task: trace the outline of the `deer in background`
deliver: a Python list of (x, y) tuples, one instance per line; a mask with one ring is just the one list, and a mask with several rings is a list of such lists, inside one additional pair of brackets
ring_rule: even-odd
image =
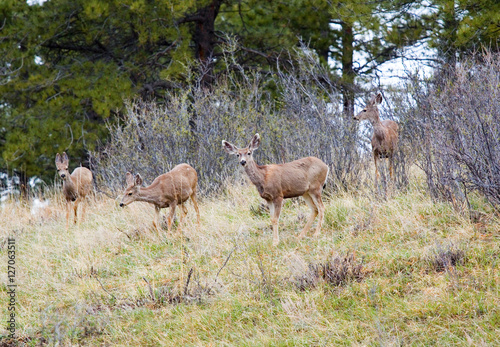
[[(82, 201), (91, 193), (92, 189), (93, 176), (91, 171), (84, 167), (78, 167), (70, 174), (68, 170), (69, 166), (69, 159), (66, 153), (64, 151), (62, 156), (57, 152), (55, 162), (59, 175), (63, 180), (63, 194), (66, 200), (66, 227), (68, 230), (71, 211), (71, 203), (74, 202), (73, 206), (74, 212), (74, 223), (77, 224), (77, 211), (79, 203)], [(85, 204), (83, 204), (82, 215), (82, 219), (85, 213)]]
[(126, 180), (127, 186), (124, 192), (120, 205), (122, 207), (126, 206), (135, 201), (147, 202), (155, 206), (156, 215), (153, 223), (155, 228), (159, 231), (160, 223), (160, 209), (170, 207), (169, 215), (167, 218), (167, 228), (170, 233), (176, 207), (179, 203), (181, 207), (181, 213), (180, 224), (182, 224), (183, 218), (187, 211), (184, 202), (191, 198), (197, 215), (197, 224), (200, 225), (200, 215), (196, 197), (197, 183), (197, 174), (194, 168), (187, 164), (179, 164), (170, 171), (157, 177), (149, 187), (141, 187), (143, 180), (139, 174), (133, 175), (129, 172), (126, 173)]
[(278, 223), (282, 205), (284, 199), (302, 196), (312, 211), (304, 228), (298, 236), (299, 239), (303, 238), (309, 230), (315, 218), (319, 215), (319, 219), (314, 236), (319, 236), (325, 211), (321, 196), (328, 175), (329, 169), (325, 163), (316, 157), (308, 157), (282, 164), (258, 165), (253, 159), (253, 153), (260, 145), (260, 134), (255, 134), (246, 148), (240, 149), (228, 142), (222, 140), (222, 146), (227, 153), (237, 156), (240, 164), (244, 167), (245, 171), (263, 199), (267, 202), (270, 210), (273, 233), (273, 245), (277, 246), (279, 242)]
[(380, 121), (378, 106), (383, 100), (381, 93), (378, 93), (370, 99), (363, 110), (356, 115), (354, 119), (359, 121), (368, 120), (373, 127), (373, 135), (371, 140), (372, 150), (375, 166), (375, 185), (377, 188), (380, 175), (378, 168), (378, 158), (389, 158), (389, 171), (391, 180), (393, 180), (394, 172), (394, 166), (393, 157), (398, 141), (398, 124), (391, 120)]

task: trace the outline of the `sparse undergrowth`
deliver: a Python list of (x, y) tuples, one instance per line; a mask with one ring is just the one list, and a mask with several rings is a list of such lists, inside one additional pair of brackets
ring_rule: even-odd
[[(65, 230), (64, 207), (57, 195), (52, 196), (50, 207), (32, 214), (25, 202), (12, 202), (2, 205), (0, 216), (2, 259), (6, 259), (5, 238), (13, 234), (17, 247), (17, 334), (21, 343), (34, 346), (38, 344), (83, 345), (248, 345), (302, 346), (319, 345), (470, 345), (494, 345), (500, 333), (500, 276), (498, 270), (500, 223), (498, 216), (479, 198), (472, 202), (482, 217), (478, 220), (465, 218), (447, 204), (433, 202), (419, 186), (412, 186), (404, 193), (394, 193), (392, 198), (381, 202), (374, 199), (370, 191), (325, 198), (326, 218), (322, 234), (317, 238), (296, 239), (309, 210), (301, 200), (292, 200), (284, 206), (280, 221), (280, 245), (273, 249), (268, 211), (259, 208), (261, 201), (253, 186), (227, 187), (224, 198), (203, 200), (200, 205), (202, 225), (197, 231), (190, 203), (186, 225), (178, 226), (170, 236), (166, 231), (158, 234), (149, 228), (154, 211), (148, 204), (136, 203), (122, 210), (110, 199), (101, 196), (89, 206), (85, 220), (70, 230)], [(7, 275), (3, 271), (0, 295), (5, 304)], [(7, 334), (3, 325), (0, 334)]]

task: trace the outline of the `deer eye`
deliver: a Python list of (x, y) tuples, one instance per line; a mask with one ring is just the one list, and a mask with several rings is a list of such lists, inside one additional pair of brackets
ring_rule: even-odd
[(236, 154), (238, 158), (240, 155), (240, 154)]
[(248, 152), (248, 155), (251, 155), (251, 152)]
[(362, 112), (366, 112), (366, 108), (365, 110), (364, 108)]
[(132, 192), (128, 193), (129, 196), (133, 195), (132, 194)]

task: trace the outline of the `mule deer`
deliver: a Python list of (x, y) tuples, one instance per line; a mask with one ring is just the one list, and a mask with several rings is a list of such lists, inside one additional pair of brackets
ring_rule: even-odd
[(135, 201), (139, 201), (151, 203), (155, 206), (156, 215), (153, 224), (158, 231), (160, 224), (160, 209), (170, 207), (169, 215), (167, 219), (167, 228), (170, 233), (177, 204), (181, 204), (181, 214), (180, 223), (182, 223), (183, 218), (187, 211), (184, 202), (191, 198), (197, 215), (197, 224), (200, 225), (200, 215), (196, 197), (197, 183), (197, 174), (194, 168), (187, 164), (179, 164), (170, 171), (157, 177), (150, 186), (142, 188), (143, 180), (139, 174), (133, 175), (129, 172), (126, 173), (126, 179), (127, 185), (120, 206), (123, 207)]
[[(69, 228), (70, 213), (71, 207), (71, 202), (74, 202), (73, 208), (74, 210), (74, 223), (77, 223), (77, 211), (79, 203), (85, 199), (87, 195), (91, 194), (92, 188), (93, 176), (91, 171), (84, 167), (78, 167), (70, 175), (68, 170), (69, 160), (67, 155), (64, 151), (62, 156), (57, 152), (55, 162), (59, 175), (63, 180), (63, 194), (66, 200), (66, 228)], [(82, 213), (82, 219), (85, 213), (85, 204), (83, 204)]]
[(222, 141), (223, 148), (226, 152), (237, 156), (240, 164), (244, 167), (245, 171), (254, 185), (256, 186), (260, 195), (268, 204), (270, 211), (273, 230), (273, 245), (276, 246), (279, 242), (278, 223), (283, 199), (302, 196), (311, 210), (310, 216), (304, 228), (298, 236), (299, 239), (304, 237), (309, 230), (316, 216), (319, 215), (319, 220), (315, 231), (314, 236), (318, 236), (320, 232), (323, 220), (324, 212), (324, 207), (321, 196), (322, 191), (327, 179), (329, 168), (324, 162), (315, 157), (308, 157), (282, 164), (258, 165), (253, 159), (253, 153), (259, 146), (260, 142), (260, 138), (259, 134), (255, 134), (246, 148), (240, 149), (228, 142)]
[(380, 121), (378, 107), (381, 103), (383, 99), (381, 93), (378, 93), (368, 102), (363, 110), (354, 117), (355, 120), (367, 120), (373, 125), (373, 135), (371, 140), (372, 150), (375, 166), (375, 186), (378, 187), (378, 179), (380, 176), (378, 168), (378, 158), (389, 158), (389, 171), (391, 180), (393, 180), (394, 172), (394, 166), (393, 157), (398, 141), (398, 124), (391, 120)]

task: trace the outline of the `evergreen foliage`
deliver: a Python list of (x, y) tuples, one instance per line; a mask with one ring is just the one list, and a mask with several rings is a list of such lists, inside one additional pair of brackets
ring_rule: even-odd
[[(498, 3), (491, 0), (438, 0), (425, 3), (405, 0), (368, 2), (357, 0), (342, 1), (302, 0), (288, 2), (216, 0), (170, 0), (154, 1), (132, 0), (50, 0), (43, 3), (7, 0), (0, 3), (0, 168), (20, 174), (23, 181), (34, 175), (52, 179), (54, 153), (67, 150), (76, 161), (86, 165), (88, 152), (98, 150), (97, 143), (106, 143), (109, 136), (109, 124), (118, 124), (125, 111), (125, 100), (139, 99), (163, 104), (168, 103), (171, 92), (211, 88), (234, 68), (271, 74), (276, 67), (297, 64), (294, 48), (304, 41), (323, 65), (331, 64), (331, 72), (327, 79), (342, 89), (344, 115), (353, 114), (355, 96), (360, 91), (356, 83), (376, 73), (380, 65), (403, 54), (403, 47), (427, 40), (442, 53), (438, 58), (453, 64), (458, 53), (464, 54), (483, 45), (498, 50)], [(198, 115), (191, 110), (189, 115), (191, 124), (196, 122)], [(362, 54), (364, 62), (355, 61), (355, 56)], [(230, 53), (233, 62), (222, 59)]]

